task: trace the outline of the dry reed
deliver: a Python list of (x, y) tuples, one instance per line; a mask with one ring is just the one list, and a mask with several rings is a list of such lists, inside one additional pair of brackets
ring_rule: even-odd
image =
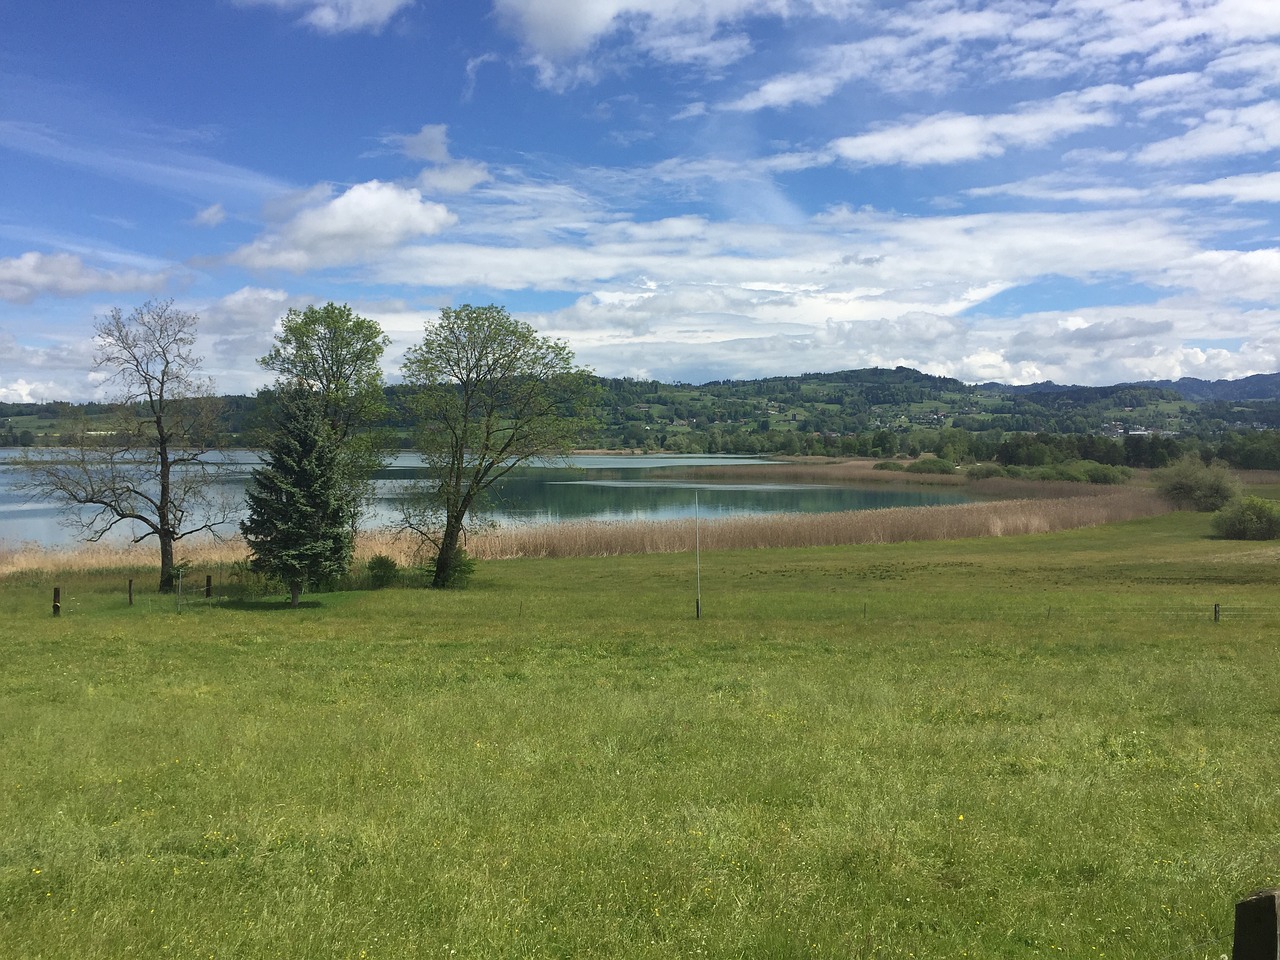
[[(726, 518), (702, 523), (699, 538), (704, 549), (717, 550), (818, 546), (1000, 536), (1046, 533), (1158, 515), (1169, 511), (1168, 504), (1146, 490), (1126, 490), (1069, 499), (996, 501), (948, 506), (908, 507), (815, 514), (782, 514)], [(477, 558), (596, 556), (690, 551), (695, 541), (694, 519), (660, 522), (581, 522), (542, 526), (502, 527), (472, 538), (466, 547)]]

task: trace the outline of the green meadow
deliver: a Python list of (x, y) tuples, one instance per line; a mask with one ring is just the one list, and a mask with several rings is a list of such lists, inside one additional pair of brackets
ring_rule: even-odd
[[(1230, 954), (1233, 903), (1258, 888), (1280, 884), (1280, 555), (1275, 544), (1214, 541), (1202, 515), (1177, 514), (1089, 529), (1016, 538), (702, 553), (702, 619), (696, 619), (693, 555), (483, 562), (465, 591), (395, 589), (310, 596), (296, 612), (279, 601), (173, 600), (143, 593), (128, 607), (124, 571), (12, 574), (0, 581), (0, 940), (6, 958), (1007, 958), (1048, 957), (1200, 960)], [(50, 616), (53, 585), (62, 587), (63, 615)]]

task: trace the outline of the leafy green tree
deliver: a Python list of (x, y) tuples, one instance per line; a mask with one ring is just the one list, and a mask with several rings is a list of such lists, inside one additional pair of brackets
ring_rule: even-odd
[(408, 351), (403, 368), (404, 380), (415, 390), (411, 403), (417, 419), (416, 445), (431, 472), (427, 485), (405, 508), (404, 523), (436, 547), (433, 586), (451, 586), (458, 562), (465, 559), (460, 547), (468, 514), (495, 482), (529, 459), (563, 455), (579, 444), (592, 423), (591, 410), (599, 388), (591, 372), (576, 366), (572, 352), (564, 342), (538, 335), (534, 327), (513, 318), (500, 305), (443, 308), (439, 321), (428, 325), (422, 342)]
[(1224, 464), (1216, 461), (1207, 465), (1196, 455), (1188, 454), (1169, 467), (1157, 472), (1155, 479), (1156, 487), (1159, 493), (1180, 509), (1190, 508), (1198, 511), (1210, 512), (1219, 510), (1240, 495), (1240, 481)]
[(296, 608), (301, 591), (328, 583), (346, 573), (353, 553), (353, 539), (348, 520), (348, 500), (340, 467), (340, 452), (319, 392), (304, 384), (295, 384), (278, 391), (274, 411), (274, 428), (265, 465), (254, 469), (246, 494), (249, 516), (240, 526), (251, 551), (254, 569), (277, 577), (289, 588), (292, 605)]
[(135, 543), (155, 536), (160, 550), (160, 591), (171, 592), (176, 584), (175, 544), (186, 536), (213, 530), (231, 520), (235, 508), (214, 495), (219, 464), (211, 458), (210, 438), (215, 437), (219, 405), (209, 381), (198, 373), (201, 360), (194, 352), (199, 317), (174, 308), (172, 300), (146, 302), (126, 316), (117, 308), (95, 325), (95, 367), (111, 371), (108, 381), (119, 387), (112, 413), (91, 431), (82, 428), (61, 450), (28, 453), (19, 466), (25, 473), (19, 485), (32, 498), (59, 501), (77, 508), (66, 513), (64, 522), (81, 530), (90, 542), (99, 540), (123, 521), (135, 523)]
[(271, 351), (258, 362), (277, 374), (277, 390), (303, 383), (314, 392), (330, 436), (338, 451), (335, 469), (347, 500), (345, 510), (350, 528), (355, 531), (372, 491), (372, 476), (385, 462), (382, 454), (383, 438), (376, 428), (388, 415), (380, 360), (390, 341), (375, 321), (356, 315), (348, 305), (329, 304), (287, 311)]

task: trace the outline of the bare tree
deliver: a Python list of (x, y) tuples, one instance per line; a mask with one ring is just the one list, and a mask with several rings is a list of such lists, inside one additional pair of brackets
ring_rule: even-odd
[(76, 436), (63, 439), (64, 447), (26, 456), (20, 465), (25, 475), (19, 484), (32, 499), (59, 501), (75, 508), (67, 512), (64, 521), (95, 543), (122, 522), (133, 521), (134, 543), (155, 536), (160, 548), (160, 591), (173, 591), (176, 577), (175, 543), (189, 535), (210, 531), (232, 519), (236, 507), (215, 498), (213, 484), (219, 466), (209, 459), (217, 432), (218, 403), (209, 381), (198, 373), (202, 359), (193, 353), (199, 317), (174, 308), (172, 300), (148, 301), (126, 316), (117, 308), (96, 324), (95, 368), (112, 371), (107, 381), (119, 388), (111, 418), (82, 427)]

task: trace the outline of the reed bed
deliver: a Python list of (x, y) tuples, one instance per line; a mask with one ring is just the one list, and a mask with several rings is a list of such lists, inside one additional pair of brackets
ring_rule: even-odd
[[(1041, 498), (992, 501), (948, 506), (908, 507), (815, 514), (783, 514), (735, 517), (702, 522), (696, 532), (694, 520), (610, 522), (585, 522), (483, 528), (467, 537), (466, 549), (475, 559), (494, 560), (528, 557), (587, 557), (692, 551), (696, 535), (705, 550), (722, 550), (828, 546), (1039, 534), (1154, 516), (1171, 511), (1170, 505), (1147, 489), (1089, 489), (1088, 494), (1049, 500)], [(0, 576), (26, 570), (149, 569), (155, 565), (155, 545), (149, 543), (121, 545), (90, 544), (56, 550), (34, 544), (0, 545)], [(362, 564), (375, 555), (390, 556), (403, 566), (415, 566), (430, 557), (418, 538), (389, 530), (362, 531), (357, 541), (356, 564)], [(222, 540), (206, 539), (179, 544), (179, 556), (196, 568), (223, 567), (246, 561), (248, 554), (244, 541), (237, 537)]]
[(909, 507), (816, 514), (783, 514), (727, 518), (702, 523), (696, 532), (694, 520), (655, 522), (581, 522), (546, 526), (506, 527), (485, 532), (468, 540), (467, 550), (479, 559), (531, 557), (608, 556), (626, 554), (692, 551), (696, 534), (704, 549), (721, 550), (844, 545), (1003, 536), (1045, 533), (1154, 516), (1170, 511), (1169, 505), (1146, 490), (1125, 490), (1069, 499), (997, 501), (948, 506)]

